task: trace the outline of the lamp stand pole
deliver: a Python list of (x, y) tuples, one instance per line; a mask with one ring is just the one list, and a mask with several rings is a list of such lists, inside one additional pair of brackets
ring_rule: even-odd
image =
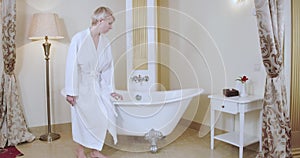
[(50, 49), (51, 43), (48, 42), (48, 36), (45, 36), (45, 43), (43, 43), (44, 53), (45, 53), (46, 69), (46, 85), (47, 103), (47, 108), (48, 126), (48, 133), (45, 134), (40, 136), (40, 140), (45, 141), (51, 142), (52, 141), (56, 140), (60, 138), (60, 135), (56, 133), (52, 133), (51, 130), (51, 121), (50, 104), (50, 95), (49, 78), (49, 63)]

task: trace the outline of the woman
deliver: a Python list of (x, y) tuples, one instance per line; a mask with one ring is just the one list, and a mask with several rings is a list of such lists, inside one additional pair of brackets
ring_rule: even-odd
[(87, 29), (79, 32), (73, 36), (69, 49), (66, 63), (65, 86), (64, 93), (67, 101), (72, 105), (71, 109), (72, 121), (72, 130), (73, 140), (80, 145), (76, 150), (76, 154), (78, 158), (86, 158), (84, 151), (84, 147), (91, 149), (93, 149), (89, 156), (94, 157), (106, 158), (100, 152), (103, 146), (107, 130), (113, 138), (115, 145), (117, 142), (117, 137), (115, 123), (117, 114), (113, 105), (110, 99), (112, 95), (116, 99), (122, 99), (122, 96), (114, 92), (114, 85), (113, 80), (114, 76), (113, 65), (113, 59), (109, 40), (103, 35), (110, 30), (115, 19), (110, 9), (106, 7), (99, 7), (93, 13), (91, 26)]

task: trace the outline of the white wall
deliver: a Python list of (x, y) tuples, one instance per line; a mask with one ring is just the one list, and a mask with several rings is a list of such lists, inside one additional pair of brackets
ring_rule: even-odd
[[(239, 76), (244, 74), (249, 77), (251, 84), (249, 91), (250, 94), (263, 95), (265, 73), (262, 65), (257, 30), (256, 17), (252, 14), (254, 7), (253, 1), (245, 1), (242, 5), (230, 0), (219, 0), (209, 1), (201, 0), (197, 1), (193, 0), (182, 1), (178, 0), (169, 1), (171, 7), (175, 9), (178, 13), (174, 14), (170, 19), (170, 25), (178, 35), (173, 34), (171, 40), (171, 45), (175, 47), (180, 53), (188, 58), (196, 71), (201, 87), (205, 87), (207, 93), (219, 93), (226, 86), (231, 87), (235, 87), (235, 79)], [(175, 65), (183, 59), (172, 55), (170, 61)], [(187, 68), (182, 65), (178, 66), (179, 71), (184, 72)], [(190, 76), (183, 75), (188, 79)], [(184, 86), (188, 86), (187, 82)]]
[(291, 62), (292, 46), (291, 48), (292, 42), (292, 38), (291, 34), (292, 30), (292, 19), (291, 4), (291, 0), (287, 0), (286, 2), (285, 15), (286, 13), (285, 26), (286, 31), (285, 34), (285, 52), (284, 57), (285, 67), (285, 71), (287, 91), (287, 104), (290, 108), (290, 100), (291, 78)]

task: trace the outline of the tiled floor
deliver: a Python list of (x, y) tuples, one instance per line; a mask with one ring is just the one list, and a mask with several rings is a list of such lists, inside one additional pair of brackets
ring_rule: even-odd
[[(238, 148), (234, 146), (218, 141), (215, 141), (215, 150), (210, 150), (210, 137), (209, 133), (203, 137), (199, 137), (198, 131), (193, 129), (178, 125), (172, 133), (172, 134), (166, 137), (158, 143), (159, 149), (157, 153), (153, 153), (149, 152), (149, 143), (142, 137), (119, 136), (119, 142), (116, 146), (112, 145), (110, 137), (107, 137), (106, 144), (103, 149), (102, 153), (103, 153), (111, 158), (238, 158)], [(18, 145), (17, 148), (25, 155), (19, 158), (75, 158), (74, 149), (78, 146), (72, 141), (71, 134), (70, 124), (64, 124), (53, 127), (52, 131), (60, 134), (61, 138), (50, 143), (37, 140), (31, 143), (26, 143)], [(253, 158), (257, 155), (258, 143), (249, 146), (244, 148), (244, 158)], [(33, 133), (38, 136), (47, 130), (46, 128), (44, 129), (32, 130)], [(90, 151), (86, 150), (86, 154)]]

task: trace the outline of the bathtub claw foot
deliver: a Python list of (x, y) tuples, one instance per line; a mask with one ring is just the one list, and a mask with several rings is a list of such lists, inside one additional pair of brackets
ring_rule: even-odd
[(148, 140), (150, 142), (151, 146), (150, 145), (150, 150), (152, 153), (156, 153), (158, 149), (157, 145), (157, 141), (165, 137), (163, 135), (160, 131), (157, 131), (153, 129), (152, 129), (147, 133), (145, 135), (145, 140)]
[(152, 153), (156, 153), (158, 149), (157, 145), (152, 145), (150, 146), (150, 150)]

